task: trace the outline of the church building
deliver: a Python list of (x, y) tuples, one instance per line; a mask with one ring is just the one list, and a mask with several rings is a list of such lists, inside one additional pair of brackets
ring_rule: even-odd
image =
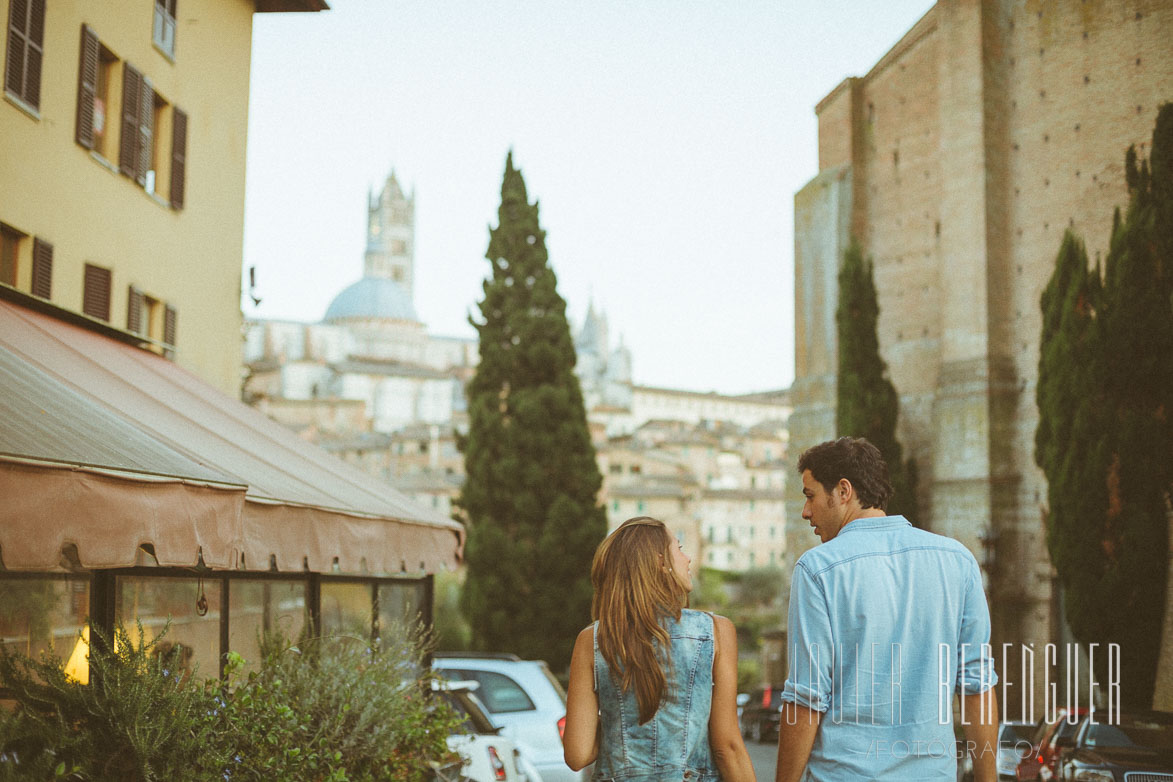
[(470, 377), (478, 357), (476, 339), (430, 335), (416, 313), (414, 302), (414, 194), (406, 196), (393, 171), (379, 192), (370, 194), (363, 276), (335, 296), (320, 323), (252, 319), (246, 323), (245, 363), (247, 370), (244, 398), (309, 439), (322, 442), (352, 441), (356, 449), (374, 433), (389, 434), (414, 423), (453, 427), (465, 416), (463, 382)]

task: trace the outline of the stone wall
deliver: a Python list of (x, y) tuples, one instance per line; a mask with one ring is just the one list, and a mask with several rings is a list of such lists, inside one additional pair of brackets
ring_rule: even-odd
[[(843, 221), (828, 205), (828, 180), (850, 181), (849, 226), (873, 261), (880, 307), (879, 342), (902, 403), (899, 437), (920, 466), (920, 523), (965, 542), (987, 566), (996, 644), (1061, 641), (1044, 538), (1045, 482), (1033, 459), (1041, 292), (1049, 278), (1064, 229), (1080, 233), (1093, 259), (1107, 250), (1113, 208), (1127, 203), (1122, 160), (1131, 143), (1145, 156), (1159, 104), (1173, 97), (1173, 4), (1159, 0), (940, 0), (867, 75), (840, 83), (819, 105), (820, 171), (795, 200), (796, 361), (791, 438), (793, 454), (834, 434), (835, 349), (824, 333), (834, 322), (834, 275), (843, 254), (827, 252)], [(793, 504), (787, 508), (793, 534), (808, 533)], [(815, 542), (790, 547), (794, 556)]]

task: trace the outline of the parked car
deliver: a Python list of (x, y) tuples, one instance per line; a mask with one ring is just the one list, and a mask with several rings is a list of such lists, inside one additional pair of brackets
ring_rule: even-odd
[(447, 737), (448, 748), (464, 757), (464, 763), (455, 767), (442, 769), (437, 772), (437, 779), (447, 782), (519, 782), (523, 780), (521, 755), (513, 741), (500, 735), (500, 730), (493, 722), (475, 693), (479, 686), (476, 681), (448, 681), (435, 683), (433, 687), (464, 719), (461, 729)]
[(1080, 721), (1087, 712), (1087, 708), (1077, 708), (1072, 710), (1060, 709), (1054, 719), (1041, 725), (1032, 738), (1033, 753), (1020, 761), (1015, 773), (1016, 780), (1027, 782), (1031, 780), (1041, 780), (1047, 782), (1057, 779), (1057, 763), (1061, 750), (1071, 746)]
[(1113, 716), (1110, 724), (1107, 720), (1107, 711), (1094, 711), (1081, 724), (1070, 749), (1063, 752), (1059, 765), (1059, 779), (1065, 782), (1123, 782), (1127, 780), (1173, 780), (1173, 714), (1164, 712), (1119, 713)]
[(742, 708), (740, 719), (740, 726), (743, 737), (759, 743), (777, 742), (780, 720), (782, 686), (770, 686), (754, 690)]
[(590, 775), (590, 768), (575, 772), (566, 765), (563, 756), (562, 734), (565, 728), (566, 698), (564, 690), (543, 661), (523, 660), (512, 654), (462, 652), (458, 653), (438, 652), (433, 657), (433, 667), (448, 679), (476, 681), (479, 685), (477, 696), (485, 706), (493, 722), (501, 728), (501, 734), (513, 740), (523, 756), (531, 762), (545, 782), (586, 782)]
[(999, 728), (999, 740), (996, 761), (997, 775), (1000, 780), (1015, 780), (1017, 767), (1021, 761), (1033, 755), (1034, 747), (1032, 739), (1041, 724), (1016, 721), (1004, 721)]

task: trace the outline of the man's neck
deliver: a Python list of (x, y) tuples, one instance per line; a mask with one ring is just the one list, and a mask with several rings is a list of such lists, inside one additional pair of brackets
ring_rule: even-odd
[(853, 512), (843, 525), (844, 526), (855, 520), (865, 518), (874, 518), (883, 517), (888, 515), (884, 510), (877, 508), (867, 508)]

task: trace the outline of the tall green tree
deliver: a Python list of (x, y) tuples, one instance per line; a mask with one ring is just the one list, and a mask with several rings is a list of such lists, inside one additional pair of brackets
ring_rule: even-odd
[(1120, 644), (1122, 700), (1136, 707), (1147, 707), (1152, 696), (1159, 653), (1167, 577), (1168, 511), (1173, 481), (1173, 257), (1173, 103), (1159, 111), (1150, 160), (1139, 164), (1135, 149), (1129, 148), (1124, 162), (1130, 201), (1123, 218), (1117, 209), (1109, 249), (1102, 272), (1098, 265), (1089, 272), (1086, 254), (1075, 236), (1065, 235), (1054, 273), (1042, 297), (1043, 323), (1037, 396), (1040, 417), (1036, 438), (1036, 459), (1048, 479), (1047, 541), (1065, 595), (1066, 619), (1078, 641), (1102, 645), (1095, 660), (1101, 680), (1107, 680), (1107, 644)]
[(479, 320), (471, 319), (479, 334), (480, 362), (469, 387), (470, 430), (462, 442), (467, 477), (459, 502), (468, 519), (467, 578), (460, 603), (471, 629), (473, 649), (514, 652), (524, 657), (545, 659), (558, 670), (567, 666), (576, 633), (590, 622), (591, 589), (589, 575), (593, 552), (606, 533), (606, 517), (596, 498), (602, 484), (587, 426), (582, 394), (574, 369), (576, 355), (565, 311), (548, 258), (537, 202), (530, 204), (521, 172), (514, 167), (511, 151), (506, 161), (497, 226), (491, 229), (487, 254), (492, 274), (484, 281)]
[(887, 376), (887, 366), (880, 354), (876, 328), (879, 310), (871, 260), (865, 260), (858, 242), (854, 238), (845, 253), (839, 276), (839, 301), (836, 317), (838, 329), (838, 358), (836, 428), (840, 436), (865, 437), (879, 449), (889, 466), (893, 495), (888, 507), (888, 513), (904, 515), (916, 524), (918, 520), (915, 489), (917, 480), (916, 463), (911, 459), (904, 461), (902, 447), (896, 437), (896, 426), (899, 413), (899, 396)]

